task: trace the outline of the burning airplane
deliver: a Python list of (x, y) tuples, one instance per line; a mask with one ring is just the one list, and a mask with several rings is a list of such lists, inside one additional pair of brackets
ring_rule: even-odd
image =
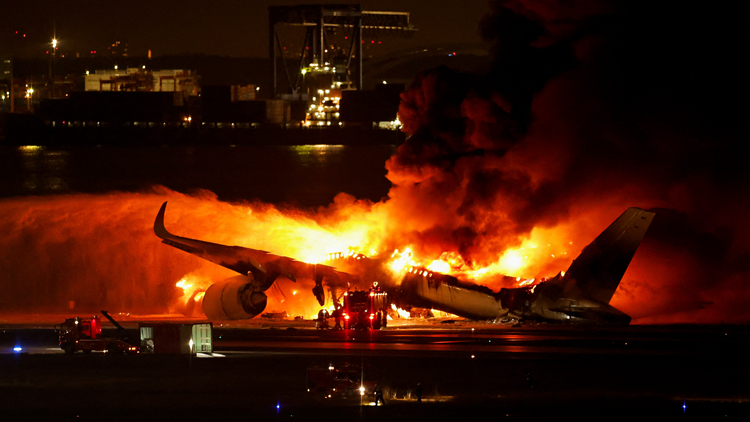
[[(406, 264), (400, 265), (397, 277), (403, 278), (386, 284), (392, 289), (397, 302), (401, 305), (432, 308), (472, 319), (485, 320), (503, 318), (527, 320), (628, 324), (632, 318), (613, 307), (609, 303), (655, 214), (638, 208), (629, 208), (582, 251), (567, 270), (545, 281), (516, 288), (502, 288), (499, 293), (492, 292), (489, 288), (462, 281), (453, 276)], [(370, 259), (358, 254), (345, 272), (328, 265), (308, 263), (258, 250), (237, 246), (228, 246), (172, 235), (164, 227), (165, 202), (158, 213), (154, 225), (155, 234), (166, 244), (190, 253), (241, 274), (211, 285), (202, 297), (203, 311), (209, 319), (224, 320), (253, 318), (264, 310), (266, 305), (266, 292), (280, 276), (295, 282), (297, 278), (315, 279), (314, 294), (322, 306), (324, 297), (323, 280), (331, 288), (367, 283), (386, 276), (383, 267), (394, 263), (394, 260)]]
[(629, 316), (613, 307), (609, 303), (655, 214), (638, 208), (629, 208), (580, 253), (568, 269), (545, 281), (516, 288), (503, 288), (496, 294), (467, 283), (461, 283), (454, 277), (432, 272), (421, 268), (409, 268), (401, 285), (414, 302), (473, 319), (490, 319), (505, 317), (522, 320), (558, 321), (629, 324), (631, 320)]

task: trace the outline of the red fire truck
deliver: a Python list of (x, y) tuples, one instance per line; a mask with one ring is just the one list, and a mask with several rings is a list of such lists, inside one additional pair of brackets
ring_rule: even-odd
[(374, 329), (379, 329), (387, 325), (387, 314), (388, 304), (387, 293), (383, 291), (374, 283), (373, 287), (368, 290), (351, 290), (344, 294), (343, 306), (341, 309), (342, 315), (343, 329), (359, 329), (363, 330)]
[(59, 347), (64, 350), (67, 354), (72, 354), (79, 350), (89, 354), (92, 350), (105, 351), (112, 354), (135, 353), (140, 353), (139, 347), (130, 343), (124, 328), (118, 323), (105, 311), (101, 311), (118, 329), (118, 338), (110, 338), (102, 337), (101, 321), (98, 316), (88, 319), (78, 317), (74, 318), (66, 319), (64, 323), (57, 327), (59, 342)]

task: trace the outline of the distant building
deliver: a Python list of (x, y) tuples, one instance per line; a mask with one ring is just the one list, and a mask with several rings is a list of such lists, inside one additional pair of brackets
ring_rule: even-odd
[(0, 55), (0, 111), (10, 111), (11, 97), (11, 82), (13, 78), (13, 61), (11, 55)]
[(117, 41), (107, 48), (109, 52), (112, 57), (128, 57), (128, 47), (127, 43), (122, 43), (121, 41)]
[(6, 80), (10, 81), (13, 77), (13, 58), (9, 55), (0, 55), (0, 80)]
[(256, 89), (255, 85), (249, 85), (244, 86), (240, 85), (231, 85), (231, 102), (242, 101), (252, 101), (256, 99)]
[(340, 106), (340, 120), (349, 126), (356, 126), (398, 130), (401, 123), (398, 119), (398, 112), (400, 101), (400, 95), (405, 89), (404, 84), (378, 84), (374, 90), (360, 91), (343, 91)]
[(163, 127), (168, 123), (178, 124), (182, 126), (184, 122), (188, 122), (189, 110), (183, 103), (182, 96), (167, 92), (88, 92), (72, 92), (64, 99), (53, 99), (41, 101), (38, 114), (53, 127), (100, 127), (119, 126), (150, 127)]
[(193, 71), (186, 71), (179, 69), (172, 69), (155, 71), (136, 68), (129, 68), (124, 70), (98, 70), (93, 74), (85, 75), (85, 91), (134, 91), (157, 92), (182, 92), (187, 96), (200, 95), (200, 77)]
[(230, 127), (248, 128), (266, 124), (285, 126), (290, 120), (290, 102), (281, 100), (253, 100), (254, 96), (249, 93), (255, 91), (252, 85), (244, 86), (233, 85), (235, 86), (207, 86), (203, 88), (201, 99), (201, 121), (204, 126), (221, 128)]

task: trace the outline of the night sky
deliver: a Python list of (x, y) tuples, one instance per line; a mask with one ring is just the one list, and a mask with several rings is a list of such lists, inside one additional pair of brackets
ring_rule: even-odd
[[(268, 7), (302, 4), (345, 3), (308, 0), (263, 0), (246, 2), (219, 0), (209, 2), (194, 0), (172, 1), (80, 2), (43, 1), (4, 2), (0, 23), (3, 32), (0, 38), (0, 54), (12, 49), (15, 54), (27, 57), (44, 55), (53, 34), (54, 25), (60, 43), (59, 54), (87, 53), (93, 50), (101, 52), (116, 41), (127, 42), (129, 56), (145, 56), (149, 49), (156, 55), (199, 53), (235, 56), (267, 57)], [(364, 10), (411, 12), (410, 20), (420, 31), (411, 38), (391, 37), (383, 38), (382, 48), (384, 52), (419, 46), (452, 43), (481, 43), (478, 23), (490, 10), (488, 0), (455, 1), (451, 0), (365, 0), (360, 2)]]

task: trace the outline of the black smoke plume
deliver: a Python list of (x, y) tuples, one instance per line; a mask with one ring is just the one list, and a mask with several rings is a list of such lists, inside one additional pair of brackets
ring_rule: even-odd
[[(574, 221), (596, 220), (611, 221), (629, 205), (658, 210), (652, 228), (612, 303), (638, 318), (708, 307), (700, 313), (678, 315), (675, 320), (748, 320), (750, 312), (739, 306), (750, 298), (750, 273), (746, 264), (750, 247), (750, 226), (747, 222), (750, 172), (742, 152), (748, 137), (742, 103), (747, 96), (746, 76), (741, 74), (741, 13), (734, 4), (706, 5), (672, 2), (511, 0), (492, 2), (492, 12), (482, 21), (482, 35), (493, 44), (494, 62), (490, 74), (477, 77), (441, 67), (421, 73), (403, 96), (399, 115), (410, 137), (388, 164), (392, 202), (409, 195), (413, 209), (429, 201), (442, 204), (434, 219), (408, 235), (417, 244), (436, 244), (461, 254), (467, 262), (483, 265), (494, 261), (506, 248), (519, 245), (534, 228), (552, 228)], [(405, 215), (408, 207), (396, 206)]]

